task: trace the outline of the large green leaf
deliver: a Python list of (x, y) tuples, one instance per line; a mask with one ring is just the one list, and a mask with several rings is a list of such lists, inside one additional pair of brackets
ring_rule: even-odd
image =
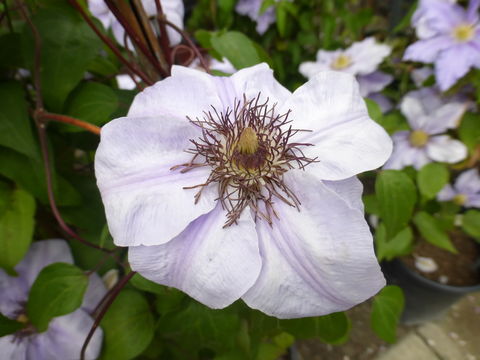
[(419, 189), (420, 193), (424, 195), (428, 199), (434, 198), (437, 193), (448, 183), (449, 179), (449, 172), (445, 165), (438, 163), (429, 163), (421, 168), (417, 175), (417, 182)]
[(377, 228), (375, 232), (375, 240), (377, 256), (380, 262), (385, 259), (390, 260), (396, 257), (409, 254), (411, 251), (413, 243), (413, 234), (411, 228), (407, 226), (407, 227), (400, 231), (391, 239), (387, 239), (385, 226), (382, 222)]
[(47, 330), (50, 320), (55, 317), (67, 314), (72, 312), (81, 306), (84, 294), (88, 284), (88, 278), (81, 269), (71, 264), (63, 263), (53, 263), (44, 268), (37, 277), (31, 288), (27, 304), (27, 313), (30, 320), (39, 332)]
[(12, 81), (0, 83), (0, 144), (15, 150), (31, 158), (39, 159), (39, 154), (36, 149), (36, 143), (34, 139), (28, 115), (28, 108), (25, 99), (25, 93), (20, 83)]
[(258, 64), (264, 61), (269, 62), (266, 54), (261, 49), (259, 52), (258, 44), (256, 44), (245, 35), (242, 33), (235, 31), (231, 31), (216, 36), (212, 36), (210, 40), (213, 47), (220, 55), (228, 59), (236, 69), (240, 69)]
[(458, 133), (461, 141), (467, 146), (470, 151), (474, 150), (477, 144), (480, 144), (480, 123), (478, 120), (478, 114), (470, 113), (470, 112), (465, 114), (460, 125), (458, 129)]
[(440, 226), (434, 217), (429, 214), (425, 212), (419, 212), (415, 215), (413, 220), (417, 228), (424, 239), (434, 245), (453, 253), (457, 253), (457, 251), (447, 235)]
[(416, 188), (412, 180), (403, 172), (395, 170), (384, 170), (378, 176), (375, 186), (376, 194), (379, 206), (380, 216), (386, 226), (387, 234), (387, 238), (389, 239), (396, 235), (398, 232), (406, 227), (411, 217), (417, 199)]
[(396, 330), (404, 305), (404, 297), (402, 289), (397, 286), (391, 285), (383, 288), (374, 298), (371, 316), (371, 324), (372, 328), (379, 337), (387, 342), (392, 343), (396, 341)]
[(469, 210), (463, 215), (462, 222), (462, 229), (468, 234), (474, 238), (478, 241), (480, 241), (480, 211), (476, 210)]
[(101, 326), (104, 332), (104, 344), (100, 359), (109, 360), (109, 359), (122, 360), (131, 359), (137, 356), (148, 346), (152, 339), (154, 334), (154, 321), (147, 302), (141, 293), (134, 290), (124, 289), (116, 298), (101, 322)]
[[(40, 34), (42, 43), (41, 60), (41, 72), (42, 94), (48, 110), (61, 113), (64, 102), (68, 95), (82, 79), (90, 63), (94, 59), (101, 47), (101, 42), (95, 34), (74, 9), (66, 2), (57, 2), (53, 6), (41, 9), (33, 16), (33, 21)], [(33, 71), (34, 47), (33, 36), (29, 27), (25, 25), (23, 39), (24, 55), (25, 59), (29, 59), (29, 68)]]
[(4, 315), (0, 313), (0, 337), (7, 335), (12, 334), (23, 328), (24, 324), (15, 320), (13, 320), (4, 316)]
[(15, 189), (8, 194), (8, 199), (7, 206), (0, 218), (0, 266), (10, 273), (14, 273), (14, 267), (24, 256), (27, 251), (32, 240), (34, 225), (35, 202), (32, 196), (22, 189)]
[[(80, 85), (73, 91), (68, 100), (66, 106), (66, 114), (92, 124), (100, 126), (109, 121), (112, 114), (118, 107), (118, 98), (115, 92), (109, 87), (100, 83), (88, 82)], [(63, 128), (68, 131), (82, 131), (81, 128), (70, 126), (64, 126)]]

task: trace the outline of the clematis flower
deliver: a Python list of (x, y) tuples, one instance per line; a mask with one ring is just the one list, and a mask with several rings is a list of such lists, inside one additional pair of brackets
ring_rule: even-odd
[[(41, 360), (45, 359), (56, 360), (75, 359), (79, 358), (82, 346), (89, 331), (93, 324), (93, 320), (90, 315), (106, 292), (104, 285), (96, 274), (92, 274), (89, 279), (89, 283), (82, 306), (72, 313), (52, 319), (46, 332), (37, 333), (33, 326), (27, 326), (13, 334), (0, 337), (0, 350), (2, 359), (21, 360)], [(48, 265), (58, 262), (73, 263), (73, 259), (68, 246), (64, 240), (53, 239), (36, 242), (32, 244), (24, 259), (15, 267), (18, 277), (9, 276), (0, 268), (0, 311), (3, 315), (21, 322), (28, 323), (25, 307), (30, 289), (41, 270)], [(96, 359), (100, 352), (103, 334), (101, 329), (97, 329), (86, 350), (86, 359)]]
[(401, 111), (406, 117), (412, 131), (400, 131), (393, 134), (394, 148), (392, 155), (383, 168), (390, 169), (399, 169), (411, 165), (417, 169), (432, 161), (455, 163), (465, 159), (467, 155), (467, 149), (464, 144), (444, 134), (448, 130), (456, 127), (467, 108), (467, 103), (453, 101), (445, 102), (433, 88), (425, 88), (407, 93), (403, 99), (400, 106)]
[(437, 199), (440, 201), (453, 201), (457, 204), (468, 208), (471, 207), (480, 207), (480, 178), (477, 169), (470, 169), (460, 174), (452, 187), (449, 183), (437, 195)]
[(189, 68), (174, 66), (170, 77), (155, 84), (136, 96), (126, 117), (113, 120), (103, 127), (95, 161), (97, 181), (105, 207), (109, 229), (117, 246), (128, 246), (130, 267), (152, 281), (179, 289), (212, 308), (223, 308), (241, 298), (251, 307), (282, 319), (326, 314), (346, 309), (374, 295), (385, 283), (373, 251), (372, 237), (364, 218), (361, 197), (362, 187), (355, 175), (382, 165), (391, 153), (391, 140), (382, 128), (370, 119), (355, 80), (351, 75), (333, 72), (322, 72), (292, 93), (279, 84), (265, 63), (238, 71), (230, 77), (217, 77)]
[(407, 48), (403, 59), (425, 63), (435, 63), (435, 76), (440, 89), (444, 91), (451, 87), (473, 67), (480, 68), (480, 27), (478, 10), (480, 5), (480, 0), (471, 0), (466, 10), (453, 2), (442, 0), (421, 0), (418, 8), (412, 18), (412, 23), (416, 30), (419, 40)]
[(319, 71), (331, 70), (345, 72), (356, 76), (360, 86), (360, 92), (363, 97), (372, 97), (382, 105), (385, 111), (392, 106), (386, 97), (378, 93), (393, 81), (393, 77), (377, 69), (380, 64), (391, 52), (391, 47), (385, 44), (378, 44), (373, 37), (369, 37), (360, 42), (356, 42), (346, 49), (332, 51), (320, 50), (317, 53), (317, 58), (315, 62), (308, 61), (301, 64), (298, 71), (304, 76), (309, 79), (316, 75)]
[(239, 0), (236, 6), (236, 10), (239, 14), (248, 16), (251, 20), (257, 22), (256, 30), (260, 35), (264, 34), (267, 30), (270, 25), (275, 22), (276, 17), (275, 12), (275, 8), (272, 6), (268, 7), (265, 11), (261, 13), (261, 7), (264, 0)]
[[(105, 29), (111, 28), (114, 36), (118, 43), (124, 44), (125, 30), (110, 10), (104, 0), (88, 0), (88, 7), (93, 16), (97, 18), (103, 25)], [(161, 0), (160, 3), (167, 20), (171, 22), (183, 30), (184, 5), (182, 0)], [(142, 4), (148, 17), (157, 15), (157, 10), (155, 0), (142, 0)], [(182, 39), (180, 34), (170, 27), (167, 26), (167, 31), (171, 46), (172, 45), (176, 45), (180, 43)]]

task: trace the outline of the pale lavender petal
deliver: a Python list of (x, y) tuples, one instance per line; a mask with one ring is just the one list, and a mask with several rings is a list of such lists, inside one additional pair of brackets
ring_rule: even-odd
[(449, 49), (441, 52), (435, 63), (435, 74), (439, 87), (443, 92), (452, 86), (469, 71), (472, 66), (478, 64), (480, 55), (480, 50), (475, 49), (467, 44), (461, 44), (449, 48)]
[(439, 55), (443, 50), (451, 48), (454, 44), (453, 36), (447, 35), (443, 35), (427, 39), (418, 41), (412, 44), (407, 48), (405, 53), (403, 59), (404, 60), (416, 61), (426, 63), (432, 63), (436, 61)]
[(428, 120), (428, 114), (425, 108), (419, 91), (413, 91), (406, 94), (403, 98), (400, 104), (400, 109), (402, 113), (407, 119), (410, 126), (413, 130), (419, 130), (423, 128)]
[[(79, 359), (82, 346), (93, 324), (93, 319), (83, 310), (79, 309), (72, 313), (64, 316), (54, 318), (50, 323), (47, 331), (36, 335), (32, 336), (27, 351), (27, 359), (32, 360), (56, 360)], [(102, 343), (103, 333), (102, 328), (97, 328), (86, 350), (86, 359), (91, 360), (95, 359), (99, 356)]]
[(197, 117), (202, 117), (204, 111), (210, 111), (212, 106), (219, 110), (223, 110), (223, 105), (218, 93), (217, 87), (216, 78), (200, 71), (180, 66), (172, 66), (172, 76), (165, 79), (147, 88), (136, 96), (128, 112), (129, 117), (156, 117), (160, 122), (165, 123), (174, 120), (187, 122), (187, 116), (193, 119)]
[(324, 64), (316, 62), (308, 61), (300, 64), (299, 68), (299, 72), (305, 77), (309, 79), (313, 77), (318, 73), (322, 71), (330, 70), (330, 68), (329, 64)]
[(467, 10), (467, 21), (470, 23), (474, 24), (479, 22), (479, 19), (478, 10), (480, 6), (480, 0), (470, 0), (469, 3)]
[(0, 269), (0, 313), (6, 316), (11, 318), (15, 317), (18, 311), (22, 310), (22, 305), (21, 304), (26, 302), (29, 290), (29, 286), (23, 278), (19, 277), (15, 277), (7, 275), (3, 269)]
[(260, 15), (260, 11), (263, 0), (239, 0), (236, 6), (236, 10), (239, 14), (248, 16), (251, 19), (257, 23), (256, 30), (261, 36), (275, 20), (275, 10), (273, 6), (266, 9), (267, 10)]
[(237, 223), (227, 227), (223, 227), (227, 219), (226, 214), (219, 203), (215, 209), (192, 222), (180, 235), (165, 245), (153, 246), (138, 246), (129, 248), (129, 261), (132, 268), (146, 278), (163, 285), (175, 287), (185, 292), (195, 299), (212, 308), (223, 308), (240, 298), (253, 284), (256, 280), (260, 271), (262, 261), (259, 252), (255, 223), (252, 218), (249, 209), (244, 210)]
[(328, 181), (326, 180), (322, 182), (326, 187), (332, 190), (346, 202), (351, 208), (356, 209), (362, 212), (364, 211), (364, 205), (362, 199), (363, 185), (357, 177), (352, 177), (344, 180), (334, 181)]
[(12, 335), (8, 335), (6, 336), (0, 337), (0, 350), (2, 358), (6, 360), (31, 360), (27, 357), (27, 353), (28, 339), (19, 339)]
[(372, 93), (374, 94), (369, 94), (367, 97), (372, 100), (376, 102), (380, 107), (382, 113), (386, 113), (394, 108), (392, 101), (386, 96), (381, 93)]
[(391, 52), (391, 47), (385, 44), (381, 44), (376, 42), (375, 38), (369, 37), (361, 41), (353, 43), (346, 51), (346, 54), (352, 58), (351, 70), (353, 74), (366, 75), (376, 71), (378, 67)]
[(473, 207), (480, 208), (480, 194), (468, 194), (467, 197), (466, 201), (464, 205), (466, 207)]
[(88, 3), (88, 8), (92, 15), (97, 18), (101, 22), (105, 29), (108, 29), (111, 25), (114, 20), (115, 22), (115, 18), (110, 11), (104, 0), (88, 0), (87, 5)]
[(299, 170), (293, 170), (285, 173), (285, 181), (291, 189), (302, 201), (299, 211), (281, 201), (275, 203), (279, 219), (275, 218), (272, 226), (261, 220), (256, 223), (263, 263), (262, 270), (257, 281), (242, 298), (251, 307), (279, 318), (292, 318), (323, 315), (347, 309), (372, 296), (384, 286), (385, 282), (373, 250), (373, 241), (362, 211), (350, 206), (342, 197), (346, 195), (343, 191), (341, 197), (330, 187), (326, 186), (314, 176)]
[(390, 156), (392, 145), (389, 137), (382, 127), (369, 118), (364, 102), (359, 93), (358, 86), (353, 76), (337, 72), (322, 72), (296, 90), (293, 95), (281, 108), (281, 114), (292, 109), (293, 128), (311, 130), (311, 132), (301, 132), (295, 136), (295, 141), (314, 145), (302, 149), (306, 155), (319, 161), (309, 165), (309, 169), (314, 170), (321, 179), (328, 180), (338, 180), (348, 178), (361, 172), (373, 169), (382, 165)]
[(82, 303), (81, 308), (87, 312), (87, 313), (92, 314), (94, 310), (97, 306), (102, 298), (106, 294), (107, 290), (102, 280), (96, 273), (89, 274), (89, 281), (87, 289), (84, 295), (84, 298)]
[(446, 135), (432, 136), (426, 146), (426, 150), (429, 157), (433, 160), (441, 162), (451, 163), (455, 163), (460, 161), (466, 158), (468, 152), (466, 146), (462, 142), (453, 139)]
[(356, 77), (359, 83), (361, 96), (365, 97), (369, 95), (369, 94), (376, 93), (382, 90), (389, 84), (393, 81), (393, 76), (392, 76), (381, 71), (376, 71), (367, 75), (360, 75)]
[(15, 268), (22, 280), (30, 288), (33, 283), (42, 269), (50, 264), (58, 262), (69, 263), (73, 263), (73, 258), (69, 246), (65, 240), (57, 239), (52, 239), (48, 240), (38, 241), (32, 243), (27, 253), (20, 263)]
[(222, 72), (226, 74), (232, 74), (236, 72), (238, 70), (231, 63), (226, 57), (222, 58), (222, 61), (218, 61), (217, 59), (213, 58), (211, 58), (210, 63), (210, 69)]
[(218, 196), (212, 186), (203, 188), (199, 201), (195, 204), (195, 195), (200, 189), (183, 189), (188, 187), (204, 184), (210, 173), (210, 168), (200, 167), (184, 173), (180, 169), (172, 170), (173, 166), (189, 163), (193, 156), (184, 151), (191, 146), (188, 139), (196, 139), (199, 134), (199, 129), (186, 121), (180, 121), (175, 118), (129, 118), (115, 119), (102, 128), (100, 145), (97, 150), (95, 160), (95, 169), (97, 181), (105, 208), (109, 229), (117, 246), (155, 245), (165, 243), (177, 235), (193, 220), (199, 216), (210, 211), (214, 206), (214, 199)]
[(456, 180), (454, 186), (457, 191), (464, 194), (474, 194), (480, 192), (480, 178), (477, 168), (472, 169), (468, 170), (461, 173)]
[(392, 154), (383, 168), (386, 169), (402, 169), (407, 166), (414, 166), (418, 169), (430, 161), (426, 154), (425, 149), (421, 148), (416, 148), (411, 145), (409, 140), (410, 132), (406, 131), (401, 131), (395, 133), (392, 137), (394, 143), (393, 150)]
[(412, 70), (411, 75), (412, 79), (417, 87), (420, 87), (432, 74), (433, 76), (433, 69), (429, 67), (426, 66), (424, 67)]
[(457, 194), (457, 193), (454, 189), (450, 184), (448, 184), (444, 186), (436, 196), (437, 200), (442, 201), (449, 201), (453, 199)]
[(467, 103), (451, 102), (437, 108), (431, 115), (430, 121), (427, 122), (423, 128), (427, 133), (432, 134), (439, 134), (445, 132), (449, 129), (456, 128), (459, 124), (463, 115), (467, 109)]

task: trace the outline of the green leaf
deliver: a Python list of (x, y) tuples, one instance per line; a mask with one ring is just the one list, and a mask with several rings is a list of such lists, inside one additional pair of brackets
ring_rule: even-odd
[(382, 117), (382, 111), (379, 105), (374, 101), (368, 98), (364, 98), (365, 103), (366, 103), (369, 115), (374, 121), (379, 122), (381, 122), (380, 121)]
[(4, 316), (4, 315), (0, 313), (0, 337), (7, 335), (12, 334), (16, 332), (24, 327), (24, 324), (20, 322), (16, 321)]
[(3, 49), (0, 53), (0, 67), (4, 68), (16, 68), (23, 67), (23, 59), (21, 50), (20, 46), (21, 42), (21, 35), (18, 33), (7, 33), (0, 36), (0, 49)]
[(419, 212), (414, 216), (413, 221), (423, 238), (430, 243), (441, 248), (456, 254), (457, 252), (454, 246), (451, 242), (448, 236), (442, 229), (437, 222), (436, 219), (429, 214), (425, 212)]
[(265, 55), (258, 51), (258, 46), (244, 34), (236, 31), (230, 31), (217, 36), (213, 36), (210, 40), (213, 47), (220, 55), (228, 59), (236, 69), (240, 69), (260, 63), (263, 61), (269, 61), (265, 59)]
[(373, 214), (378, 215), (379, 213), (379, 207), (377, 199), (375, 195), (376, 194), (368, 194), (363, 196), (362, 200), (364, 204), (365, 208), (365, 212), (369, 214)]
[(72, 312), (81, 306), (84, 294), (88, 284), (88, 278), (81, 269), (71, 264), (63, 263), (53, 263), (42, 269), (31, 288), (27, 304), (27, 316), (40, 333), (47, 330), (50, 320), (55, 317), (67, 314)]
[[(83, 78), (85, 72), (101, 47), (101, 43), (99, 39), (77, 12), (66, 2), (56, 2), (54, 6), (40, 9), (33, 17), (33, 22), (40, 34), (42, 40), (41, 63), (40, 71), (43, 97), (48, 109), (55, 112), (61, 112), (65, 101), (68, 95)], [(30, 27), (24, 26), (24, 57), (30, 61), (29, 68), (33, 71), (34, 47), (34, 42)]]
[(464, 115), (460, 125), (458, 129), (458, 134), (460, 139), (467, 147), (471, 151), (475, 150), (476, 145), (480, 143), (480, 124), (478, 120), (478, 114), (471, 113), (469, 112)]
[(158, 294), (162, 294), (165, 293), (165, 287), (155, 283), (145, 278), (139, 274), (138, 273), (134, 275), (130, 281), (130, 285), (131, 284), (138, 289), (141, 290), (149, 292)]
[(293, 335), (297, 338), (307, 338), (318, 337), (325, 342), (332, 344), (339, 344), (344, 342), (347, 340), (351, 325), (349, 320), (345, 313), (339, 312), (323, 316), (299, 319), (285, 320), (281, 320), (280, 323), (281, 327)]
[(276, 360), (286, 353), (287, 349), (294, 343), (295, 339), (294, 337), (287, 333), (283, 332), (273, 337), (273, 341), (269, 342), (264, 342), (260, 344), (256, 357), (257, 360)]
[(139, 292), (125, 288), (117, 297), (114, 301), (100, 324), (104, 332), (104, 344), (100, 358), (105, 360), (110, 359), (121, 360), (132, 359), (141, 353), (150, 343), (154, 334), (154, 321), (147, 302)]
[(13, 267), (23, 258), (27, 251), (32, 240), (34, 228), (35, 201), (31, 195), (22, 189), (16, 189), (9, 193), (7, 207), (0, 218), (0, 266), (10, 273), (14, 273)]
[(478, 241), (480, 241), (480, 211), (476, 210), (469, 210), (463, 215), (462, 222), (462, 228), (466, 233), (474, 238)]
[(397, 109), (388, 113), (377, 119), (375, 119), (390, 135), (398, 131), (405, 130), (409, 130), (410, 128), (403, 115)]
[(36, 143), (34, 139), (28, 115), (28, 107), (24, 97), (26, 96), (21, 84), (17, 82), (8, 82), (0, 83), (0, 144), (15, 150), (29, 157), (38, 159), (39, 155), (36, 150)]
[(388, 239), (393, 237), (402, 229), (406, 227), (411, 217), (417, 198), (415, 185), (408, 175), (398, 170), (385, 170), (378, 175), (375, 186), (376, 194), (379, 206), (380, 216), (386, 227)]
[(394, 343), (396, 340), (396, 329), (405, 303), (403, 292), (401, 288), (393, 285), (390, 285), (383, 288), (374, 298), (371, 316), (371, 327), (380, 338), (390, 343)]
[(385, 259), (388, 260), (411, 253), (413, 242), (413, 234), (411, 228), (407, 227), (399, 232), (391, 239), (387, 239), (385, 226), (382, 222), (377, 228), (375, 232), (375, 241), (377, 253), (378, 260), (381, 261)]
[(449, 182), (449, 172), (447, 168), (444, 164), (436, 163), (429, 163), (421, 168), (417, 175), (417, 182), (419, 189), (420, 193), (428, 199), (434, 198), (437, 193)]

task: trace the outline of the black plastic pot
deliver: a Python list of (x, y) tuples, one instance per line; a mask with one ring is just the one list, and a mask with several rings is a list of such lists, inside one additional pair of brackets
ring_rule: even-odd
[(480, 284), (473, 286), (456, 286), (446, 285), (430, 280), (407, 268), (400, 260), (396, 259), (390, 262), (386, 262), (382, 263), (382, 269), (389, 284), (398, 285), (403, 289), (405, 296), (405, 307), (401, 321), (406, 324), (417, 324), (437, 318), (443, 314), (454, 303), (466, 294), (480, 290)]

